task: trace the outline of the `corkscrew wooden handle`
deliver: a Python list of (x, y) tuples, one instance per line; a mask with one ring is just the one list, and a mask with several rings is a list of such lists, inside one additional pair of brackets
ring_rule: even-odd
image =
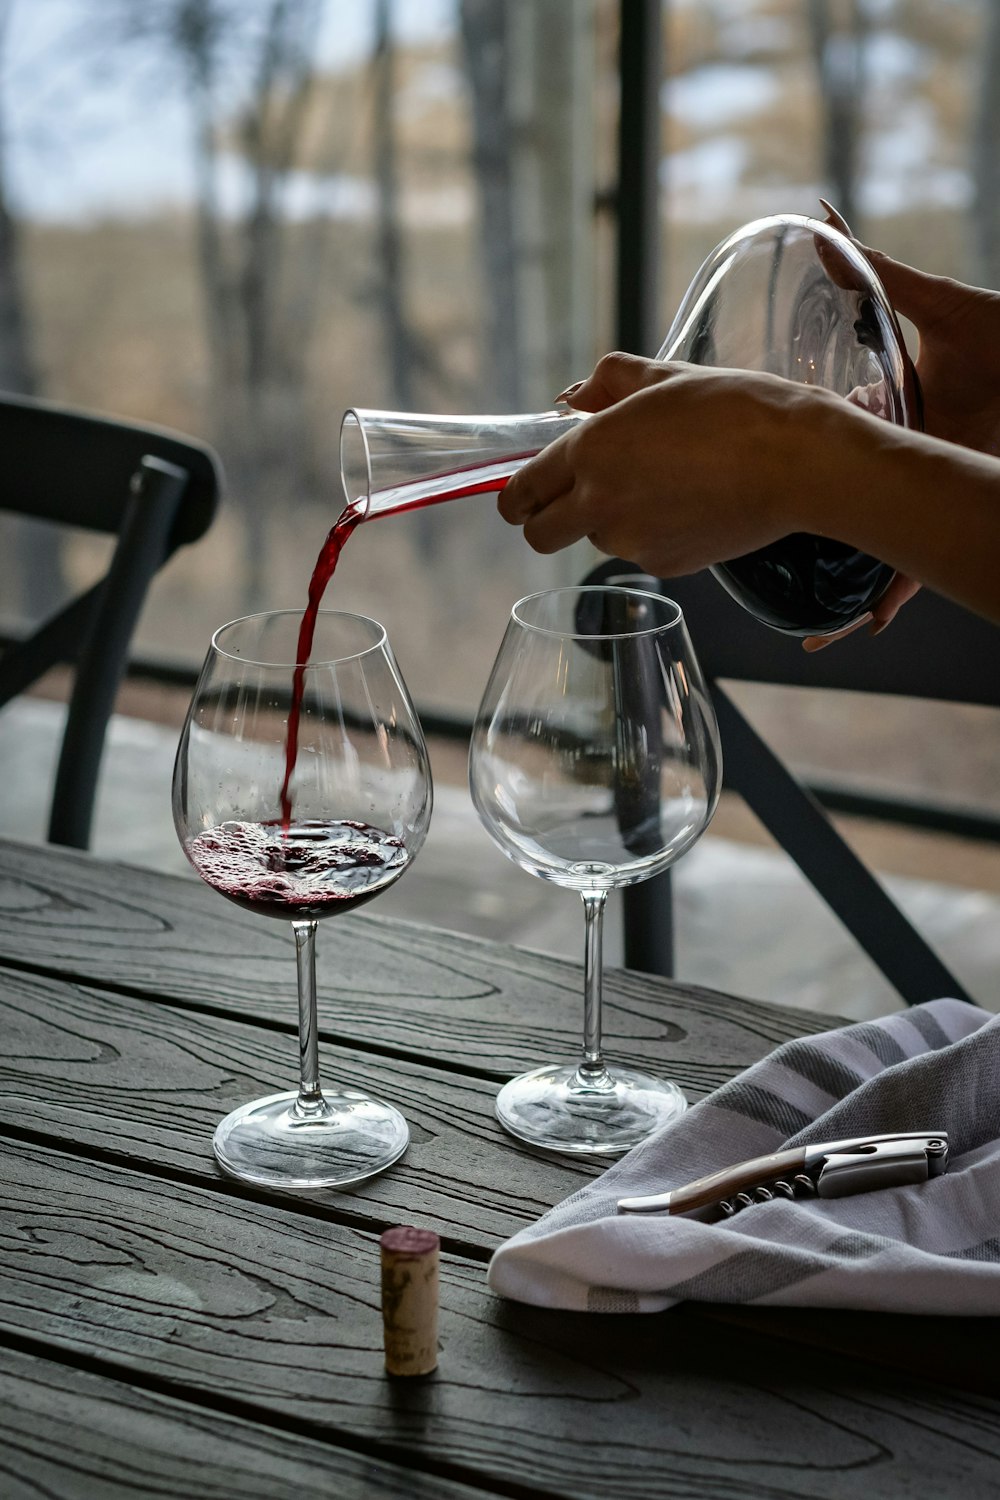
[(672, 1214), (691, 1212), (718, 1204), (722, 1200), (771, 1180), (801, 1171), (805, 1165), (806, 1147), (798, 1147), (752, 1159), (707, 1175), (671, 1192), (644, 1197), (624, 1198), (618, 1201), (618, 1212), (635, 1214), (668, 1212)]

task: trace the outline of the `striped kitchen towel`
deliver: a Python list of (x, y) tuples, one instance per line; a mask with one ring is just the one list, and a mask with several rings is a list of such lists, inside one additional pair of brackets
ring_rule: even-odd
[[(498, 1249), (489, 1268), (490, 1286), (501, 1295), (537, 1305), (600, 1312), (653, 1312), (683, 1300), (850, 1308), (928, 1314), (1000, 1314), (1000, 1017), (958, 1000), (938, 999), (889, 1017), (791, 1041), (721, 1088)], [(662, 1192), (746, 1159), (796, 1145), (883, 1132), (948, 1132), (951, 1156), (947, 1172), (924, 1183), (833, 1199), (776, 1199), (749, 1207), (723, 1222), (707, 1223), (684, 1217), (617, 1215), (616, 1199)]]

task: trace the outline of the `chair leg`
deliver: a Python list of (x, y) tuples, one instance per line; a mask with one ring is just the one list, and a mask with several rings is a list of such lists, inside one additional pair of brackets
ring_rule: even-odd
[(911, 1005), (944, 995), (971, 1001), (970, 996), (837, 832), (815, 799), (798, 782), (745, 719), (722, 688), (714, 683), (711, 689), (720, 726), (727, 784), (737, 790), (905, 1001)]
[(107, 726), (127, 660), (130, 640), (150, 582), (165, 557), (171, 530), (188, 478), (185, 470), (155, 458), (145, 457), (133, 482), (133, 493), (113, 559), (92, 615), (88, 636), (80, 654), (54, 786), (48, 841), (83, 849), (88, 847), (96, 791)]

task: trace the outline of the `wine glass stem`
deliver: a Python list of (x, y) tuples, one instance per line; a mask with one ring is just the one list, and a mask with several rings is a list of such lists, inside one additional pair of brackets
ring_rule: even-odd
[(605, 1075), (605, 1068), (601, 1053), (602, 1027), (603, 920), (607, 897), (607, 891), (582, 892), (585, 916), (585, 960), (584, 993), (585, 1002), (583, 1059), (578, 1073), (585, 1079)]
[(292, 922), (296, 948), (299, 1015), (300, 1077), (298, 1108), (304, 1111), (315, 1111), (323, 1103), (319, 1078), (315, 952), (317, 922), (313, 920)]

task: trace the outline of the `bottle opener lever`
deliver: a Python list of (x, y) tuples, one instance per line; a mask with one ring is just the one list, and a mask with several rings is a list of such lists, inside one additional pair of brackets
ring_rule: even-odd
[(655, 1195), (621, 1198), (616, 1206), (620, 1214), (694, 1214), (703, 1219), (727, 1218), (746, 1207), (780, 1197), (791, 1199), (802, 1196), (837, 1197), (889, 1187), (923, 1182), (946, 1171), (948, 1160), (948, 1140), (946, 1132), (906, 1132), (858, 1137), (822, 1144), (801, 1146), (746, 1161), (705, 1176), (677, 1189)]

